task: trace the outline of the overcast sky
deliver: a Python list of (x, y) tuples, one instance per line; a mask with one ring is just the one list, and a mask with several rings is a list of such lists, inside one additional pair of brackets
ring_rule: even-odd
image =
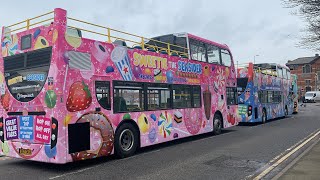
[(25, 19), (26, 18), (36, 16), (52, 10), (57, 7), (68, 10), (68, 16), (87, 21), (147, 37), (151, 37), (178, 32), (186, 32), (211, 40), (228, 45), (233, 53), (235, 62), (243, 63), (253, 60), (254, 55), (259, 55), (256, 59), (257, 63), (268, 62), (275, 62), (283, 64), (292, 59), (308, 56), (313, 56), (316, 52), (309, 50), (297, 48), (297, 45), (302, 34), (305, 23), (298, 17), (290, 14), (291, 9), (285, 9), (279, 0), (266, 0), (262, 1), (252, 0), (243, 0), (239, 1), (231, 0), (206, 0), (202, 1), (198, 0), (129, 0), (125, 1), (119, 0), (94, 0), (86, 1), (74, 0), (64, 1), (60, 0), (50, 1), (42, 1), (31, 0), (27, 1), (10, 1), (12, 4), (2, 4), (0, 7), (1, 16), (0, 21), (1, 26), (9, 25)]

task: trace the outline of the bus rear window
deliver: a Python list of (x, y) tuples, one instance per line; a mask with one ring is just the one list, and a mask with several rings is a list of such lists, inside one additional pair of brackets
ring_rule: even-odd
[(16, 55), (5, 57), (4, 60), (4, 73), (6, 82), (10, 92), (14, 98), (21, 102), (28, 102), (34, 99), (40, 92), (43, 87), (47, 77), (51, 61), (51, 57), (52, 51), (51, 47), (47, 48)]

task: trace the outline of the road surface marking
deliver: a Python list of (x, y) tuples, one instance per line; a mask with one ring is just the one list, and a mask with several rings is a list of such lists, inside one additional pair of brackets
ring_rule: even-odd
[(298, 146), (292, 150), (284, 156), (270, 166), (257, 176), (253, 179), (256, 180), (260, 179), (262, 178), (270, 172), (276, 167), (291, 156), (293, 154), (300, 149), (309, 142), (313, 139), (320, 134), (320, 130), (318, 130), (315, 134), (306, 140)]
[[(80, 173), (91, 169), (99, 167), (103, 165), (105, 165), (103, 164), (105, 163), (94, 166), (86, 168), (71, 172), (67, 173), (66, 173), (52, 177), (49, 178), (50, 180), (60, 178), (71, 175)], [(142, 155), (150, 154), (155, 152), (159, 152), (161, 150), (156, 150), (148, 152), (138, 154), (134, 156), (131, 156), (127, 158), (119, 159), (111, 162), (116, 162), (130, 159), (136, 157), (138, 157)]]

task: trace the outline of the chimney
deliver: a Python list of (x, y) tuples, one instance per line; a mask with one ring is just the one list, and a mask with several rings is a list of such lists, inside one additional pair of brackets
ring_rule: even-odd
[(319, 57), (319, 54), (315, 54), (315, 57)]

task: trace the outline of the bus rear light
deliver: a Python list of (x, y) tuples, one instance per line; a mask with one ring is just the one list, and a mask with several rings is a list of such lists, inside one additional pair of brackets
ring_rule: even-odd
[(251, 116), (252, 114), (252, 106), (250, 104), (248, 107), (248, 116)]

